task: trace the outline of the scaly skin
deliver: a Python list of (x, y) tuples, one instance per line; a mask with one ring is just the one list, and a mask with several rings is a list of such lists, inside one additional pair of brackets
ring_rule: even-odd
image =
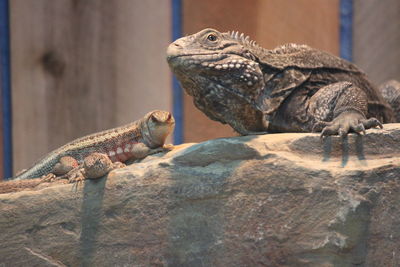
[[(173, 131), (175, 123), (174, 119), (169, 112), (156, 110), (147, 114), (141, 119), (132, 123), (116, 128), (89, 135), (75, 140), (51, 152), (33, 166), (25, 171), (17, 175), (14, 180), (26, 179), (40, 177), (51, 174), (59, 176), (64, 175), (76, 168), (80, 167), (86, 158), (89, 165), (94, 166), (95, 172), (102, 173), (97, 171), (96, 160), (101, 161), (97, 154), (101, 153), (108, 157), (111, 162), (124, 162), (128, 160), (143, 158), (150, 154), (161, 151), (168, 135)], [(110, 166), (105, 166), (108, 171)], [(91, 179), (97, 177), (87, 177)]]
[[(381, 126), (381, 122), (386, 123), (396, 121), (392, 109), (379, 92), (367, 79), (364, 73), (351, 63), (327, 53), (303, 45), (287, 44), (272, 50), (263, 49), (241, 33), (221, 33), (213, 29), (206, 29), (194, 34), (178, 39), (169, 46), (167, 52), (167, 61), (186, 92), (193, 97), (194, 104), (210, 118), (230, 126), (242, 135), (270, 132), (309, 132), (313, 130), (321, 131), (323, 135), (339, 134), (344, 136), (351, 131), (359, 133), (371, 127)], [(394, 90), (400, 93), (400, 87)]]

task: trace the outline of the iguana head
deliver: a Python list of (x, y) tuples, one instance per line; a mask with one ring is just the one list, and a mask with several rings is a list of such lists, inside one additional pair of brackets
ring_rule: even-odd
[(170, 112), (166, 111), (155, 110), (146, 114), (143, 119), (141, 129), (142, 127), (142, 134), (146, 141), (150, 147), (158, 147), (163, 145), (168, 135), (172, 133), (174, 129), (175, 124), (175, 120)]
[(252, 105), (262, 89), (264, 84), (263, 77), (257, 58), (254, 52), (261, 48), (242, 34), (235, 32), (221, 33), (213, 29), (205, 29), (197, 33), (181, 38), (170, 44), (167, 50), (167, 60), (172, 70), (176, 75), (183, 87), (189, 95), (196, 96), (208, 94), (225, 95), (227, 91)]

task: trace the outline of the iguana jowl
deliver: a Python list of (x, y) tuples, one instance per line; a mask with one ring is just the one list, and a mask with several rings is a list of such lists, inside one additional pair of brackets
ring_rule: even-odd
[[(194, 104), (210, 118), (223, 123), (227, 123), (239, 133), (243, 135), (265, 132), (299, 132), (322, 131), (321, 135), (339, 134), (345, 136), (349, 131), (362, 132), (369, 128), (379, 126), (383, 123), (395, 122), (394, 112), (400, 113), (400, 107), (392, 108), (377, 89), (368, 81), (364, 73), (351, 63), (327, 53), (309, 47), (305, 45), (288, 44), (269, 50), (262, 48), (245, 36), (236, 32), (221, 33), (213, 29), (205, 29), (195, 34), (178, 39), (169, 46), (167, 52), (168, 63), (187, 93), (194, 97)], [(394, 88), (395, 94), (400, 95), (400, 88)]]

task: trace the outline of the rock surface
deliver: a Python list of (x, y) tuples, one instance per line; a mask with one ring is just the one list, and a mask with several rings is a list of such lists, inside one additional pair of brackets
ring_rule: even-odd
[(321, 142), (317, 134), (276, 134), (218, 139), (196, 144), (185, 144), (164, 155), (158, 154), (113, 172), (101, 179), (87, 181), (81, 186), (60, 183), (44, 184), (17, 192), (0, 194), (0, 266), (302, 266), (400, 266), (400, 124), (387, 124), (383, 130), (369, 130), (366, 136), (350, 135), (345, 141), (333, 136)]

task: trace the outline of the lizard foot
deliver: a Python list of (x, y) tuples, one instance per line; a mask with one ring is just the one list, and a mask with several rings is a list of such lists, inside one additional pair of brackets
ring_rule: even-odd
[(126, 167), (126, 164), (123, 163), (118, 161), (117, 162), (113, 162), (112, 165), (112, 169), (116, 169)]
[(375, 118), (366, 119), (361, 113), (353, 111), (349, 111), (347, 112), (343, 112), (332, 121), (330, 122), (320, 121), (314, 124), (312, 131), (317, 132), (321, 131), (321, 139), (325, 136), (335, 135), (337, 134), (343, 138), (351, 131), (361, 135), (361, 133), (365, 134), (365, 130), (368, 129), (378, 127), (383, 128), (381, 122)]
[(148, 151), (147, 156), (149, 155), (153, 155), (158, 153), (171, 151), (172, 149), (167, 146), (169, 145), (165, 146), (165, 145), (162, 147), (160, 147), (152, 149)]
[(81, 167), (77, 167), (66, 174), (60, 177), (60, 178), (64, 178), (68, 179), (68, 182), (71, 183), (80, 183), (84, 181), (85, 180), (84, 169)]
[(48, 173), (50, 174), (44, 175), (42, 176), (41, 179), (42, 182), (52, 182), (58, 177), (54, 174), (52, 173)]
[(164, 144), (162, 148), (163, 148), (164, 151), (169, 152), (167, 151), (172, 151), (174, 149), (174, 145), (172, 144)]
[(80, 166), (75, 168), (66, 174), (60, 177), (61, 178), (66, 178), (68, 179), (68, 183), (73, 183), (74, 185), (73, 187), (74, 191), (78, 191), (77, 190), (83, 183), (85, 179), (84, 170), (85, 169)]

